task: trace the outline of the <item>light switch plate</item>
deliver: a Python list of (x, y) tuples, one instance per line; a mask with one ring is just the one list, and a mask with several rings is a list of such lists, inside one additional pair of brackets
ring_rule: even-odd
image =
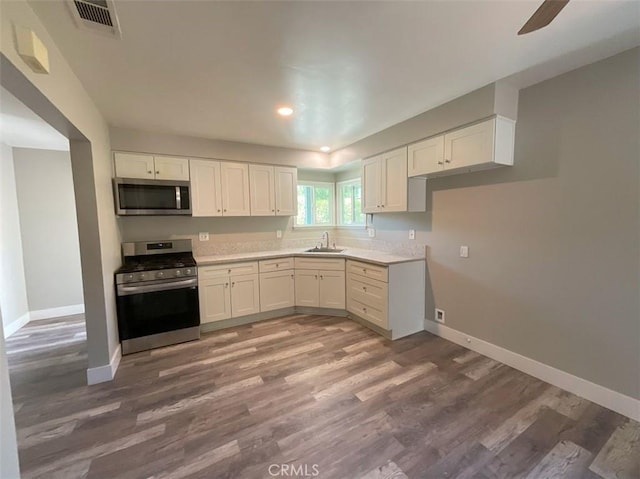
[(282, 230), (277, 230), (276, 233), (276, 237), (277, 239), (281, 239), (282, 237)]
[(199, 241), (209, 241), (209, 233), (207, 232), (200, 232), (199, 235)]
[(460, 246), (460, 257), (467, 258), (469, 257), (469, 247), (464, 245), (462, 246)]
[(415, 231), (414, 229), (410, 229), (409, 232), (409, 239), (415, 239)]
[(373, 228), (369, 228), (368, 231), (368, 235), (370, 238), (374, 238), (375, 236), (375, 229)]

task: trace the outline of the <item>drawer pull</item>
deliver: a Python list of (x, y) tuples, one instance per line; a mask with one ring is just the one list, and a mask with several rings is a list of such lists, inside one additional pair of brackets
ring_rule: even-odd
[(235, 282), (232, 282), (231, 285), (233, 288), (235, 286)]
[(367, 308), (365, 307), (362, 308), (362, 309), (365, 314), (367, 312)]
[(225, 284), (225, 288), (228, 288), (229, 284), (228, 282), (226, 283)]
[(230, 274), (231, 273), (231, 269), (228, 269), (228, 273)]
[(365, 293), (367, 291), (366, 287), (363, 286), (362, 288)]

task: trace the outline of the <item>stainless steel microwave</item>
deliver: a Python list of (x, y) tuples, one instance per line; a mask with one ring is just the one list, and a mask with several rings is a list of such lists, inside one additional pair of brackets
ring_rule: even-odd
[(190, 183), (186, 181), (160, 180), (131, 179), (126, 178), (113, 178), (116, 214), (121, 216), (130, 215), (191, 215)]

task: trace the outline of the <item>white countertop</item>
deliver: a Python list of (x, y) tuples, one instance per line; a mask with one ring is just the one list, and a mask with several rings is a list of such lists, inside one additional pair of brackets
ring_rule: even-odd
[(306, 252), (305, 249), (292, 249), (238, 253), (222, 255), (212, 255), (208, 256), (200, 255), (194, 255), (198, 266), (203, 266), (219, 264), (242, 261), (252, 261), (291, 256), (330, 258), (341, 258), (357, 260), (383, 265), (389, 265), (393, 264), (417, 261), (424, 261), (424, 257), (414, 257), (402, 256), (369, 250), (348, 248), (339, 253), (314, 253)]

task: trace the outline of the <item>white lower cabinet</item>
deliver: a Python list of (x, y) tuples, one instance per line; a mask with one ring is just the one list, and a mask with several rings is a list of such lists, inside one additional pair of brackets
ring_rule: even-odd
[(260, 275), (260, 311), (263, 312), (292, 307), (295, 305), (295, 276), (293, 270), (286, 270), (282, 271), (277, 271), (262, 273)]
[(258, 313), (260, 309), (260, 302), (258, 266), (258, 262), (244, 262), (225, 265), (218, 265), (199, 268), (199, 294), (201, 323), (206, 323)]
[(345, 309), (345, 259), (295, 258), (295, 306), (316, 307), (338, 309)]
[(346, 303), (346, 308), (349, 313), (385, 331), (392, 340), (424, 330), (425, 308), (424, 302), (425, 280), (425, 266), (424, 261), (417, 261), (381, 266), (359, 261), (347, 260)]

